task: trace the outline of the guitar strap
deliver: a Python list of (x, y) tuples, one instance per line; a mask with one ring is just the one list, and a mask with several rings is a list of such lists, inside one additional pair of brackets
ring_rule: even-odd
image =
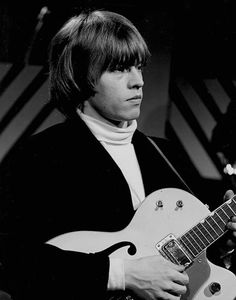
[(180, 180), (188, 190), (190, 193), (194, 194), (190, 188), (174, 167), (169, 160), (162, 151), (157, 145), (151, 138), (147, 136), (148, 139), (152, 144), (158, 152), (166, 162), (172, 170), (178, 177)]

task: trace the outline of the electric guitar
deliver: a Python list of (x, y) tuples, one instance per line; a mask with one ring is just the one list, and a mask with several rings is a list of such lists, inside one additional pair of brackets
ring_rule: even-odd
[(154, 192), (147, 197), (138, 209), (129, 225), (123, 230), (116, 232), (79, 231), (64, 234), (52, 239), (48, 243), (66, 250), (72, 250), (87, 253), (105, 251), (110, 251), (110, 256), (114, 257), (130, 259), (146, 256), (155, 255), (161, 255), (174, 263), (184, 265), (189, 277), (189, 284), (187, 288), (187, 293), (179, 299), (184, 300), (232, 300), (236, 299), (236, 277), (231, 271), (213, 264), (206, 258), (206, 249), (227, 231), (226, 224), (231, 217), (236, 214), (236, 195), (212, 212), (204, 204), (191, 194), (185, 191), (174, 188), (165, 188)]

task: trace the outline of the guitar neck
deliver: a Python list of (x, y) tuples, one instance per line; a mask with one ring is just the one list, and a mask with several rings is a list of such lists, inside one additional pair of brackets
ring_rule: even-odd
[(229, 200), (225, 202), (200, 222), (189, 230), (188, 232), (184, 234), (178, 239), (181, 244), (186, 248), (192, 257), (192, 258), (196, 258), (200, 253), (212, 244), (223, 235), (224, 235), (227, 230), (226, 225), (231, 218), (231, 217), (236, 215), (236, 195)]

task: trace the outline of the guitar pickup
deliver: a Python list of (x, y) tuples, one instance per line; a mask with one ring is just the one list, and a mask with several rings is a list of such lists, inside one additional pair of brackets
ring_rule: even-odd
[(178, 241), (172, 234), (170, 234), (157, 244), (156, 247), (160, 253), (161, 254), (166, 258), (173, 262), (173, 263), (185, 266), (186, 268), (190, 266), (192, 263), (192, 261), (186, 250)]

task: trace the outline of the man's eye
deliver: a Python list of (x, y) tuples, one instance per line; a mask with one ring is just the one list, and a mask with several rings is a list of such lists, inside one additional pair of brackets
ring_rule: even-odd
[(137, 67), (137, 69), (142, 71), (143, 70), (143, 66), (144, 65), (140, 64), (138, 65), (137, 65), (136, 69)]
[(116, 66), (115, 71), (122, 72), (128, 71), (129, 69), (130, 68), (121, 65), (120, 66)]

